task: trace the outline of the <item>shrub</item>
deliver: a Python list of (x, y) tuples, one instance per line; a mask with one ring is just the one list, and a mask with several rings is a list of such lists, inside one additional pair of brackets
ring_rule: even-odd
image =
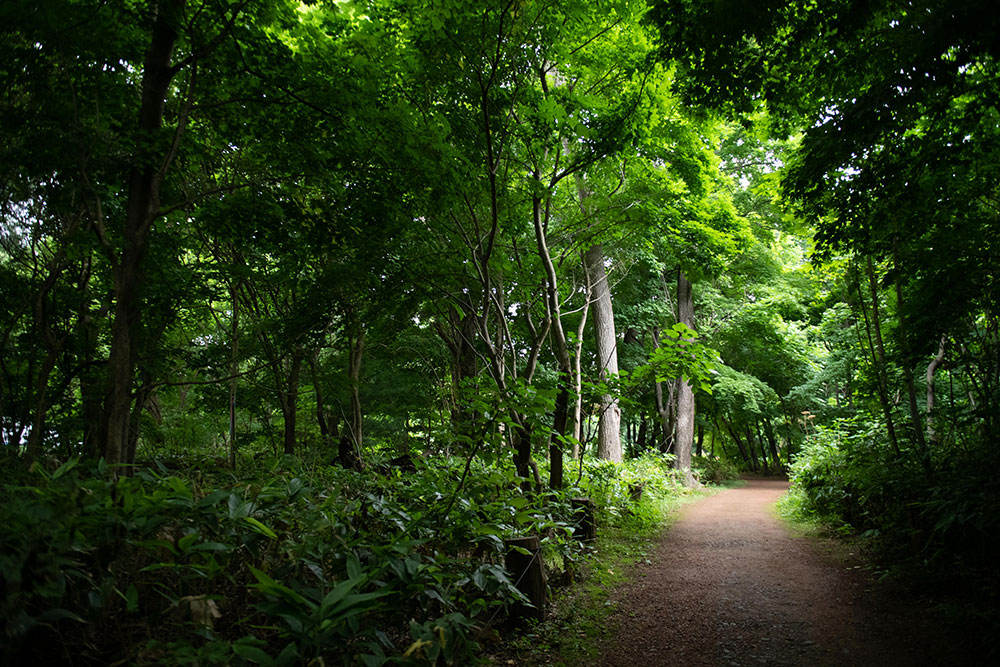
[(739, 479), (740, 473), (739, 466), (726, 458), (715, 456), (693, 456), (692, 461), (693, 468), (702, 483), (721, 484)]

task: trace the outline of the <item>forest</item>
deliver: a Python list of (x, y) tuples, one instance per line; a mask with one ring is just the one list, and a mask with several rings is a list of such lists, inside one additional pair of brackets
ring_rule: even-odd
[(568, 585), (592, 556), (592, 535), (659, 525), (663, 505), (742, 474), (788, 475), (799, 511), (868, 542), (883, 564), (974, 600), (960, 621), (999, 635), (1000, 465), (1000, 13), (990, 0), (760, 0), (4, 0), (0, 5), (0, 497), (0, 660), (5, 664), (469, 664), (516, 613), (537, 611), (504, 563), (512, 552), (543, 561), (551, 588)]

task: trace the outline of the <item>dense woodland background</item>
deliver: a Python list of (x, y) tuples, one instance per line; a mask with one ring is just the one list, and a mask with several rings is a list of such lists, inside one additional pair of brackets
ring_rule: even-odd
[(975, 599), (962, 618), (994, 632), (1000, 519), (998, 268), (1000, 264), (1000, 14), (988, 0), (833, 0), (817, 3), (710, 0), (309, 1), (263, 0), (5, 0), (0, 7), (0, 397), (4, 522), (0, 530), (4, 660), (212, 664), (466, 660), (519, 595), (503, 566), (504, 538), (538, 534), (550, 572), (572, 574), (583, 553), (572, 498), (591, 497), (602, 526), (656, 521), (650, 500), (742, 472), (791, 473), (800, 507), (870, 541), (886, 562)]

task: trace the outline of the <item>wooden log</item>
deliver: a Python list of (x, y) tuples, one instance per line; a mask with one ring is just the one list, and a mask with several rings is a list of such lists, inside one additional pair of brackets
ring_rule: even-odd
[(590, 542), (596, 538), (595, 506), (591, 499), (584, 497), (576, 497), (571, 499), (571, 504), (574, 520), (573, 537), (579, 541)]
[(517, 589), (527, 597), (531, 604), (516, 603), (511, 610), (511, 618), (516, 621), (531, 619), (540, 622), (544, 620), (546, 603), (546, 579), (539, 536), (528, 536), (505, 540), (505, 566)]

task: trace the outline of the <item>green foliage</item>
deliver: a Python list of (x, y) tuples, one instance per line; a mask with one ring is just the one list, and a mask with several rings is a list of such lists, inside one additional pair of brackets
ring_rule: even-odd
[(701, 391), (712, 394), (712, 380), (721, 361), (717, 352), (700, 341), (696, 332), (683, 323), (679, 322), (664, 331), (660, 343), (649, 355), (648, 363), (635, 369), (631, 375), (637, 382), (651, 377), (658, 383), (679, 378)]
[(840, 442), (846, 434), (840, 430), (819, 426), (815, 434), (796, 456), (791, 467), (790, 476), (795, 497), (805, 500), (800, 505), (804, 514), (814, 516), (829, 522), (843, 524), (843, 517), (856, 500), (852, 495), (854, 491), (847, 477), (852, 472), (847, 463), (847, 452), (841, 449)]
[(692, 456), (692, 466), (699, 480), (704, 483), (715, 484), (722, 484), (740, 479), (740, 470), (738, 465), (726, 458), (718, 456)]
[(678, 472), (673, 466), (674, 456), (651, 451), (619, 464), (586, 457), (583, 463), (585, 473), (581, 485), (583, 492), (594, 501), (602, 515), (603, 521), (620, 525), (637, 527), (656, 520), (658, 503), (662, 499), (683, 494), (683, 487), (678, 479)]
[(933, 478), (929, 478), (916, 460), (896, 457), (886, 441), (880, 424), (841, 420), (831, 427), (819, 426), (792, 464), (791, 479), (799, 514), (869, 539), (891, 563), (901, 564), (921, 576), (942, 579), (952, 585), (973, 575), (985, 591), (996, 591), (997, 577), (987, 573), (1000, 526), (997, 481), (980, 463), (996, 454), (982, 451), (972, 455), (955, 452), (947, 464), (939, 469)]
[[(236, 481), (224, 473), (171, 473), (162, 465), (112, 482), (105, 466), (92, 471), (74, 460), (50, 473), (39, 467), (2, 488), (9, 517), (0, 534), (0, 575), (8, 593), (3, 604), (5, 654), (51, 660), (70, 654), (78, 657), (109, 652), (139, 663), (196, 664), (202, 661), (283, 665), (316, 659), (380, 664), (394, 656), (428, 665), (439, 656), (453, 664), (475, 650), (474, 628), (491, 625), (507, 603), (522, 598), (503, 568), (503, 538), (528, 533), (540, 534), (553, 575), (578, 566), (584, 549), (572, 536), (575, 519), (569, 496), (584, 491), (595, 500), (600, 524), (634, 531), (659, 522), (662, 502), (683, 494), (668, 456), (649, 455), (621, 464), (587, 460), (582, 487), (559, 494), (523, 495), (510, 467), (475, 464), (463, 487), (455, 486), (464, 461), (456, 459), (421, 464), (417, 475), (374, 476), (323, 466), (307, 468), (289, 458)], [(146, 641), (141, 630), (125, 640), (113, 627), (139, 628), (156, 626), (156, 641)], [(103, 640), (93, 646), (93, 632)]]
[[(792, 474), (801, 510), (879, 540), (887, 552), (932, 571), (980, 573), (997, 535), (996, 443), (1000, 432), (1000, 332), (996, 287), (1000, 136), (995, 11), (983, 0), (805, 4), (703, 0), (473, 1), (103, 3), (96, 0), (17, 1), (0, 6), (0, 276), (0, 440), (11, 457), (2, 498), (11, 518), (0, 530), (5, 658), (61, 662), (74, 652), (93, 662), (278, 664), (394, 660), (459, 663), (475, 650), (475, 638), (519, 595), (501, 566), (504, 537), (537, 533), (551, 569), (568, 576), (587, 550), (573, 539), (572, 494), (592, 496), (603, 524), (625, 531), (650, 527), (659, 501), (679, 494), (670, 457), (649, 453), (620, 465), (586, 459), (566, 466), (567, 490), (546, 491), (529, 476), (593, 431), (604, 395), (618, 395), (631, 450), (670, 446), (680, 379), (698, 391), (697, 426), (720, 454), (694, 462), (703, 481), (732, 480), (737, 467), (779, 466), (804, 443)], [(584, 319), (593, 290), (579, 257), (599, 245), (613, 293), (621, 374), (607, 379)], [(153, 35), (171, 33), (156, 103), (139, 104), (151, 66)], [(693, 280), (698, 333), (675, 320), (677, 272)], [(126, 442), (107, 451), (139, 469), (87, 464), (122, 433)], [(745, 111), (730, 124), (711, 117), (708, 108)], [(388, 464), (401, 453), (418, 462), (406, 472)], [(337, 459), (364, 472), (330, 467)]]

